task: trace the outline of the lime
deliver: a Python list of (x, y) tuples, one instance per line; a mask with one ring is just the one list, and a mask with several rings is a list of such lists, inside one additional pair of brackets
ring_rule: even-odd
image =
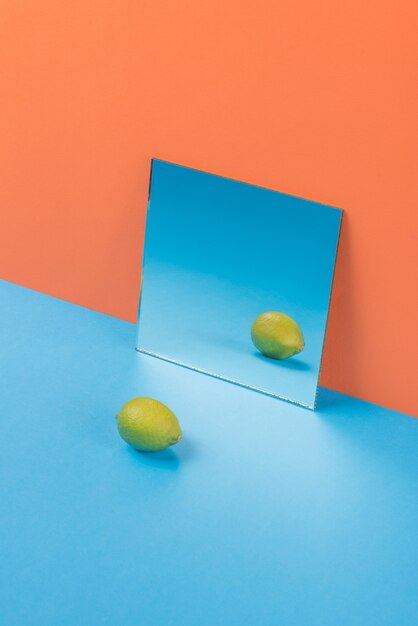
[(171, 410), (162, 403), (152, 398), (139, 397), (130, 400), (123, 407), (116, 417), (120, 436), (129, 444), (140, 451), (147, 452), (160, 451), (180, 441), (182, 436), (181, 430), (177, 418)]
[(304, 339), (301, 331), (297, 323), (289, 316), (280, 312), (272, 311), (261, 314), (254, 322), (251, 329), (251, 337), (254, 344), (261, 353), (268, 357), (276, 359), (285, 359), (301, 352), (304, 347)]

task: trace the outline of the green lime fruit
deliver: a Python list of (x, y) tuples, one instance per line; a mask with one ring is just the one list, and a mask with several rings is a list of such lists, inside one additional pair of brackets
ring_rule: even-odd
[(126, 403), (116, 417), (120, 436), (129, 444), (138, 450), (144, 452), (154, 452), (163, 450), (177, 443), (181, 440), (182, 435), (179, 423), (176, 416), (169, 408), (159, 401), (149, 398), (140, 397), (132, 399)]
[(292, 318), (285, 314), (280, 312), (271, 311), (261, 314), (254, 322), (251, 329), (251, 337), (254, 344), (259, 351), (266, 356), (275, 359), (285, 359), (293, 356), (301, 352), (304, 347), (304, 339), (301, 331), (298, 325)]

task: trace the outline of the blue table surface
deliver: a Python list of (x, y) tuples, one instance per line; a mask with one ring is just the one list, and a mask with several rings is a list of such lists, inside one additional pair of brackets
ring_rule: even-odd
[[(2, 506), (0, 517), (0, 626), (236, 626), (400, 626), (417, 624), (418, 612), (418, 420), (322, 388), (316, 413), (135, 352), (135, 326), (8, 283), (0, 283), (1, 377), (0, 491)], [(156, 455), (134, 452), (118, 437), (114, 416), (125, 401), (137, 395), (153, 396), (170, 406), (182, 424), (184, 439), (178, 446)]]

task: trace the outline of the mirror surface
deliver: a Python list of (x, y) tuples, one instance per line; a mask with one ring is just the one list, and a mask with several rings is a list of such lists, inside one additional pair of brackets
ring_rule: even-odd
[[(342, 210), (155, 159), (152, 163), (143, 264), (137, 347), (139, 351), (314, 409), (342, 214)], [(261, 319), (251, 332), (255, 318), (266, 312), (284, 313), (292, 319), (270, 316)], [(299, 328), (303, 336), (304, 349), (288, 358), (276, 358), (303, 346), (298, 341)], [(273, 352), (275, 358), (263, 354), (255, 344), (265, 352)]]

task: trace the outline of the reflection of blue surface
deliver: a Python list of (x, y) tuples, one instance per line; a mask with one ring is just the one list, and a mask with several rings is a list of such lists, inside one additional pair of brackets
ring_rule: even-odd
[[(160, 161), (154, 161), (146, 234), (138, 342), (139, 349), (239, 383), (312, 407), (315, 398), (342, 211), (333, 208)], [(270, 310), (283, 311), (295, 319), (303, 330), (306, 347), (300, 355), (286, 361), (275, 361), (261, 357), (250, 340), (250, 327), (260, 313)]]
[[(415, 483), (418, 470), (418, 420), (325, 390), (320, 391), (318, 412), (312, 412), (134, 352), (135, 326), (11, 285), (0, 283), (0, 411), (0, 547), (0, 625), (10, 626), (415, 626), (418, 607), (416, 588), (418, 494)], [(153, 396), (169, 405), (181, 421), (185, 440), (162, 454), (141, 454), (131, 451), (117, 435), (114, 415), (129, 398), (139, 395)]]

